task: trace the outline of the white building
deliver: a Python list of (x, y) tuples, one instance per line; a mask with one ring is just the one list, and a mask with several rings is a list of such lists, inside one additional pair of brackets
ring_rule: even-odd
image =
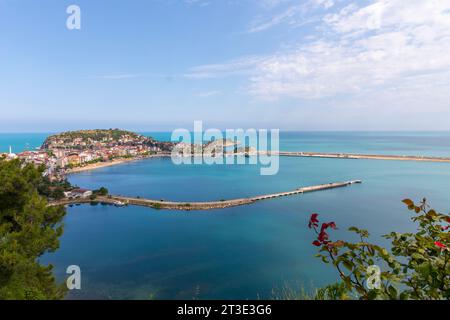
[(76, 189), (66, 192), (64, 192), (65, 197), (70, 198), (86, 198), (90, 197), (93, 194), (91, 190), (83, 189)]
[(9, 150), (9, 154), (7, 156), (8, 159), (16, 159), (18, 156), (14, 153), (12, 153), (12, 148), (10, 145)]

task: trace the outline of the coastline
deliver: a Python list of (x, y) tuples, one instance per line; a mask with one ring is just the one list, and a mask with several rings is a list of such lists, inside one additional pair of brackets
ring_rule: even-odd
[(165, 157), (170, 156), (167, 154), (153, 154), (155, 155), (142, 156), (131, 158), (127, 158), (115, 159), (110, 161), (104, 162), (99, 162), (87, 165), (66, 170), (66, 174), (72, 174), (77, 173), (94, 170), (98, 169), (117, 165), (130, 162), (146, 159), (152, 158)]
[[(440, 157), (418, 156), (387, 155), (356, 154), (342, 153), (329, 153), (307, 152), (291, 152), (282, 151), (273, 154), (278, 154), (279, 156), (292, 157), (308, 157), (323, 158), (346, 159), (367, 159), (369, 160), (404, 161), (433, 162), (450, 163), (450, 157)], [(145, 156), (140, 156), (132, 158), (125, 158), (104, 162), (100, 162), (87, 165), (66, 170), (66, 174), (71, 174), (94, 170), (139, 160), (162, 157), (170, 157), (171, 153), (161, 153)], [(263, 152), (259, 152), (259, 155), (266, 155), (271, 153)]]

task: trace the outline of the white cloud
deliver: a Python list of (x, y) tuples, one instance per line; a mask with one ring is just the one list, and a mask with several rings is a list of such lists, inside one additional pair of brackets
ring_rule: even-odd
[(218, 95), (222, 94), (221, 93), (221, 91), (217, 90), (210, 90), (212, 91), (199, 92), (195, 93), (194, 96), (202, 98), (206, 98)]
[(450, 2), (446, 0), (410, 0), (406, 1), (398, 0), (379, 0), (365, 7), (359, 8), (354, 5), (349, 5), (337, 13), (325, 16), (325, 21), (338, 32), (342, 33), (357, 32), (366, 32), (370, 30), (378, 29), (382, 30), (392, 28), (400, 29), (409, 28), (416, 26), (426, 25), (440, 30), (444, 28), (448, 30), (450, 26)]
[[(245, 76), (248, 80), (248, 92), (260, 98), (274, 99), (285, 97), (293, 97), (305, 99), (317, 99), (341, 96), (358, 98), (364, 101), (364, 97), (388, 94), (393, 100), (395, 96), (401, 97), (414, 96), (450, 97), (450, 1), (440, 0), (379, 0), (362, 7), (350, 4), (332, 13), (324, 14), (319, 27), (319, 40), (303, 44), (299, 44), (293, 49), (269, 55), (248, 57), (221, 64), (197, 67), (192, 70), (193, 77), (236, 76)], [(320, 5), (331, 6), (331, 2), (315, 0)], [(273, 24), (260, 25), (258, 31), (273, 25)]]
[(335, 5), (335, 1), (333, 0), (316, 0), (316, 3), (320, 6), (321, 6), (326, 9), (328, 9), (334, 6)]
[(278, 25), (285, 22), (289, 21), (292, 23), (294, 18), (303, 10), (303, 6), (293, 6), (280, 13), (272, 17), (268, 20), (264, 21), (257, 21), (252, 24), (254, 25), (250, 27), (248, 31), (250, 33), (260, 32), (268, 29)]
[[(316, 22), (319, 18), (315, 13), (319, 10), (327, 10), (334, 6), (336, 0), (309, 0), (301, 2), (297, 1), (281, 0), (267, 0), (263, 2), (263, 6), (270, 9), (278, 7), (281, 3), (289, 3), (290, 5), (283, 8), (283, 10), (272, 15), (268, 18), (259, 18), (252, 22), (250, 28), (246, 31), (249, 33), (254, 33), (264, 31), (282, 24), (286, 24), (292, 26), (299, 27), (309, 23)], [(293, 1), (296, 4), (292, 4)]]
[(249, 75), (253, 73), (256, 67), (266, 59), (265, 57), (258, 57), (255, 56), (251, 57), (246, 57), (234, 60), (226, 63), (220, 64), (216, 64), (204, 65), (192, 68), (189, 73), (185, 74), (185, 77), (195, 79), (203, 79), (221, 77), (230, 76), (245, 75)]

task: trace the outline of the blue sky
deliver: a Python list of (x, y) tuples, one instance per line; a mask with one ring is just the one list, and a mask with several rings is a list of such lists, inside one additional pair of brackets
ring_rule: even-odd
[[(69, 129), (120, 127), (135, 130), (170, 130), (181, 127), (191, 128), (194, 120), (203, 120), (206, 127), (231, 128), (246, 127), (293, 130), (450, 130), (450, 0), (384, 0), (362, 1), (330, 0), (129, 0), (0, 0), (0, 131), (59, 131)], [(81, 30), (67, 30), (66, 25), (66, 7), (76, 3), (81, 9)]]

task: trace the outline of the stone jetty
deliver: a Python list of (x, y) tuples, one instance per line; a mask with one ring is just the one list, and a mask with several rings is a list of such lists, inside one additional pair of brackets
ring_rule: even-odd
[(108, 196), (99, 196), (94, 199), (87, 198), (65, 199), (49, 203), (53, 206), (58, 205), (70, 205), (86, 203), (104, 203), (119, 206), (131, 205), (149, 207), (157, 209), (178, 210), (190, 211), (191, 210), (206, 210), (219, 209), (238, 206), (246, 205), (254, 203), (258, 201), (313, 192), (344, 187), (363, 182), (360, 180), (355, 180), (351, 181), (330, 183), (312, 186), (301, 187), (291, 191), (269, 194), (245, 198), (216, 201), (194, 202), (182, 202), (159, 200), (112, 195)]

